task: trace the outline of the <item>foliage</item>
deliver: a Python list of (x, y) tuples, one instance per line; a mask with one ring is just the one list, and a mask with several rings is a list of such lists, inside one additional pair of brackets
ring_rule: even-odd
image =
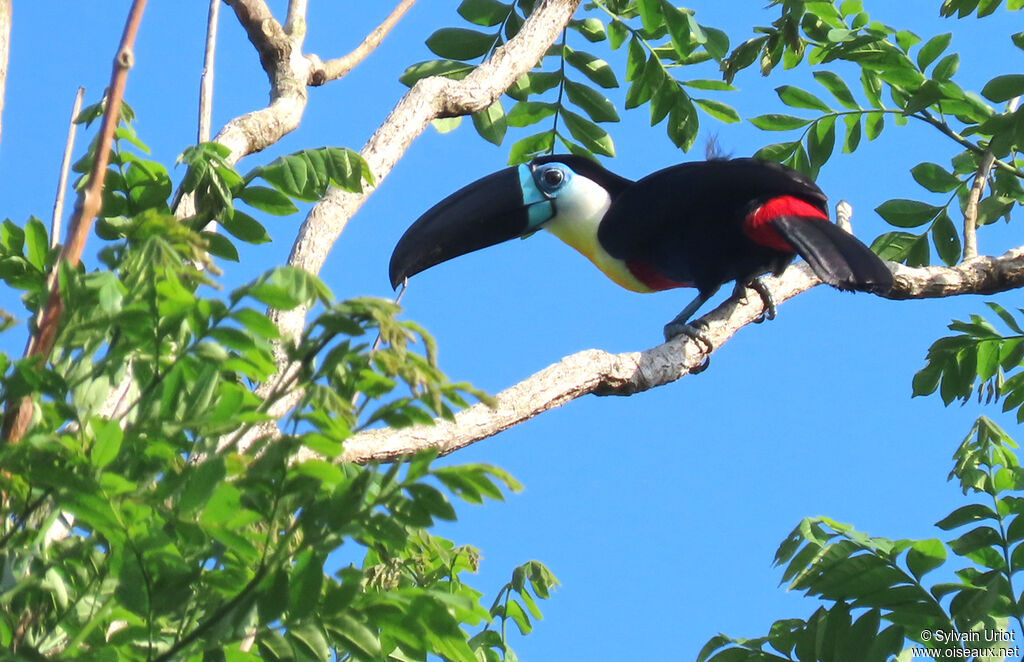
[[(1011, 619), (1017, 628), (1024, 628), (1024, 590), (1013, 579), (1024, 566), (1024, 473), (1016, 453), (1017, 443), (995, 423), (982, 415), (955, 452), (950, 479), (957, 479), (965, 495), (970, 493), (978, 500), (960, 507), (935, 524), (943, 531), (959, 530), (959, 536), (947, 542), (934, 538), (921, 540), (876, 538), (823, 516), (802, 521), (779, 547), (774, 563), (785, 568), (782, 579), (793, 589), (828, 602), (807, 619), (776, 620), (766, 637), (739, 639), (720, 635), (707, 642), (697, 662), (724, 662), (728, 660), (887, 660), (896, 655), (904, 656), (989, 660), (1002, 660), (1012, 654), (1013, 642), (989, 639), (996, 633), (1008, 632)], [(950, 552), (969, 564), (954, 570), (957, 581), (925, 585), (923, 576), (945, 566)], [(905, 638), (914, 644), (906, 651)]]
[[(736, 76), (756, 63), (766, 77), (779, 65), (788, 70), (806, 64), (825, 95), (787, 84), (775, 88), (781, 103), (802, 113), (769, 112), (748, 119), (756, 128), (772, 132), (800, 132), (795, 139), (768, 145), (757, 151), (756, 157), (782, 162), (814, 177), (838, 149), (847, 154), (882, 135), (887, 119), (899, 127), (912, 120), (931, 126), (957, 148), (946, 167), (930, 161), (918, 164), (910, 173), (934, 200), (893, 199), (875, 209), (895, 229), (878, 237), (871, 247), (884, 258), (918, 267), (931, 263), (931, 247), (947, 266), (958, 262), (963, 245), (951, 218), (966, 211), (970, 193), (978, 176), (987, 181), (989, 193), (978, 204), (976, 224), (983, 226), (1008, 217), (1013, 207), (1024, 203), (1024, 161), (1017, 156), (1024, 137), (1024, 111), (1012, 100), (1024, 93), (1024, 75), (995, 75), (978, 92), (963, 88), (956, 78), (961, 56), (948, 50), (954, 37), (950, 32), (925, 38), (871, 19), (860, 0), (836, 2), (775, 1), (780, 17), (731, 50), (727, 34), (697, 21), (695, 11), (663, 0), (594, 0), (586, 4), (589, 17), (575, 20), (540, 64), (506, 92), (514, 103), (506, 116), (500, 101), (474, 116), (474, 125), (483, 138), (500, 145), (508, 127), (529, 127), (550, 118), (551, 128), (517, 140), (510, 148), (510, 165), (562, 147), (576, 154), (614, 156), (613, 137), (597, 124), (619, 120), (618, 110), (601, 90), (619, 86), (615, 70), (601, 55), (570, 48), (568, 38), (625, 50), (626, 109), (649, 105), (652, 126), (665, 121), (669, 138), (685, 152), (695, 143), (702, 115), (724, 122), (740, 121), (738, 112), (720, 99), (692, 97), (691, 91), (733, 93)], [(401, 78), (408, 85), (429, 74), (461, 78), (473, 70), (472, 61), (486, 56), (516, 33), (534, 2), (520, 0), (509, 5), (493, 0), (464, 0), (458, 11), (468, 22), (497, 29), (488, 33), (462, 28), (443, 28), (426, 40), (433, 53), (450, 59), (422, 62), (408, 68)], [(964, 2), (944, 2), (942, 15), (990, 15), (1001, 2)], [(857, 76), (863, 100), (858, 100), (848, 82)], [(1024, 50), (1024, 32), (1011, 35), (1013, 43)], [(565, 107), (568, 102), (585, 111), (589, 120)], [(720, 67), (722, 80), (713, 79), (713, 63)], [(679, 72), (694, 70), (699, 77), (687, 78)], [(1007, 9), (1020, 10), (1019, 2), (1008, 2)], [(560, 119), (570, 135), (559, 129)], [(988, 102), (1004, 105), (999, 111)]]
[[(210, 143), (185, 150), (181, 193), (195, 194), (196, 214), (180, 223), (172, 213), (171, 179), (163, 165), (146, 159), (127, 107), (113, 146), (97, 233), (108, 242), (100, 253), (104, 269), (56, 267), (66, 310), (51, 363), (0, 357), (2, 398), (34, 397), (38, 411), (23, 441), (0, 447), (3, 522), (0, 526), (0, 646), (24, 660), (51, 657), (102, 659), (424, 660), (429, 655), (462, 661), (515, 659), (505, 629), (509, 619), (525, 634), (556, 580), (541, 564), (531, 561), (516, 569), (490, 608), (465, 578), (477, 568), (480, 552), (429, 533), (434, 521), (456, 519), (448, 494), (476, 504), (520, 487), (505, 471), (485, 465), (435, 467), (430, 453), (388, 468), (338, 463), (346, 438), (371, 425), (400, 426), (451, 417), (467, 396), (486, 397), (466, 385), (449, 383), (437, 368), (433, 340), (413, 323), (397, 321), (394, 303), (366, 298), (337, 302), (317, 277), (284, 266), (228, 293), (220, 294), (209, 254), (238, 259), (233, 239), (204, 229), (214, 220), (239, 242), (269, 241), (265, 228), (241, 207), (277, 215), (296, 211), (293, 201), (321, 196), (328, 184), (357, 191), (370, 178), (361, 157), (347, 149), (323, 148), (282, 157), (241, 177), (226, 161), (224, 148)], [(7, 220), (0, 227), (0, 280), (22, 292), (29, 320), (40, 311), (56, 256), (41, 222), (32, 218), (22, 229)], [(289, 352), (298, 370), (277, 375), (273, 350), (280, 333), (264, 310), (316, 305), (324, 308)], [(268, 420), (272, 403), (297, 388), (306, 395), (278, 422), (285, 435), (241, 446), (242, 435)], [(366, 339), (376, 332), (386, 344), (374, 351)], [(121, 405), (116, 414), (104, 406), (115, 392)], [(251, 386), (262, 381), (273, 386), (263, 398)], [(83, 122), (101, 113), (99, 104), (83, 111)], [(82, 173), (92, 164), (92, 152), (75, 166)], [(413, 341), (427, 348), (425, 356), (410, 351)]]
[[(738, 113), (721, 100), (692, 98), (693, 89), (732, 93), (737, 78), (754, 65), (766, 77), (777, 68), (807, 67), (820, 91), (787, 84), (775, 88), (780, 102), (794, 111), (764, 113), (748, 120), (764, 132), (797, 133), (793, 139), (764, 146), (754, 156), (782, 162), (813, 177), (838, 152), (849, 153), (880, 137), (888, 124), (902, 126), (912, 120), (933, 129), (955, 149), (946, 166), (928, 160), (909, 173), (928, 194), (927, 200), (893, 199), (875, 209), (895, 230), (878, 237), (871, 247), (884, 258), (914, 266), (929, 265), (934, 251), (947, 266), (960, 261), (963, 242), (952, 218), (971, 215), (979, 227), (1009, 216), (1015, 206), (1024, 204), (1024, 162), (1019, 153), (1024, 140), (1024, 112), (1016, 99), (1024, 93), (1024, 75), (995, 75), (976, 91), (966, 89), (958, 78), (960, 54), (950, 51), (952, 32), (926, 37), (872, 20), (860, 0), (821, 2), (778, 0), (779, 18), (730, 50), (728, 35), (698, 22), (694, 11), (663, 0), (594, 0), (586, 4), (587, 18), (574, 20), (545, 58), (506, 93), (514, 103), (506, 116), (499, 102), (473, 119), (482, 137), (500, 145), (508, 127), (528, 127), (550, 120), (550, 128), (517, 140), (510, 148), (510, 165), (563, 147), (576, 154), (613, 156), (612, 136), (596, 124), (618, 121), (616, 106), (600, 91), (620, 84), (609, 56), (624, 49), (625, 109), (649, 105), (652, 126), (665, 121), (669, 138), (685, 152), (693, 146), (702, 114), (726, 123), (740, 120)], [(942, 530), (970, 528), (952, 541), (875, 538), (826, 517), (805, 519), (781, 545), (775, 560), (790, 586), (826, 602), (809, 618), (777, 621), (767, 636), (754, 639), (713, 637), (697, 660), (880, 660), (926, 654), (906, 649), (906, 641), (933, 649), (928, 655), (1003, 659), (1003, 655), (973, 653), (963, 642), (972, 632), (1006, 630), (1010, 619), (1023, 628), (1024, 593), (1013, 587), (1013, 575), (1024, 567), (1023, 478), (1012, 439), (991, 420), (981, 416), (956, 453), (952, 474), (967, 492), (991, 501), (966, 505), (937, 523)], [(929, 351), (926, 367), (914, 377), (915, 396), (939, 390), (945, 403), (971, 397), (978, 382), (978, 399), (999, 400), (1024, 421), (1023, 324), (995, 302), (988, 304), (1013, 334), (1005, 336), (980, 316), (950, 326), (958, 335), (938, 340)], [(448, 28), (437, 31), (427, 41), (428, 48), (445, 59), (413, 64), (401, 78), (409, 85), (425, 75), (467, 76), (477, 58), (485, 57), (518, 30), (532, 3), (465, 0), (458, 10), (463, 19), (494, 32)], [(943, 16), (987, 16), (1002, 3), (946, 0), (940, 10)], [(969, 563), (955, 572), (958, 582), (924, 583), (924, 575), (944, 566), (951, 553)], [(722, 80), (686, 77), (679, 72), (701, 70), (717, 62)], [(610, 46), (608, 55), (574, 50), (579, 40)], [(592, 121), (582, 124), (567, 104), (583, 109)], [(972, 191), (984, 183), (987, 193), (971, 202)], [(936, 632), (959, 634), (962, 638), (931, 639)], [(1024, 32), (1009, 37), (1024, 50)], [(1020, 10), (1023, 3), (1010, 1), (1006, 10)]]

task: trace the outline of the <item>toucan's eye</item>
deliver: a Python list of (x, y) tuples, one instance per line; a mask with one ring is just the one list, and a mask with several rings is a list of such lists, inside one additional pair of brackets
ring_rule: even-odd
[(545, 171), (542, 175), (543, 181), (548, 187), (555, 188), (561, 184), (564, 178), (563, 174), (560, 170), (552, 168)]

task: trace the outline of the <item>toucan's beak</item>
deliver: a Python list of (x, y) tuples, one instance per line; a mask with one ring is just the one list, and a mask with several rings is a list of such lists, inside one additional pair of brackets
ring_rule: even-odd
[(392, 286), (396, 287), (407, 278), (447, 260), (521, 236), (537, 229), (531, 226), (531, 205), (550, 202), (543, 198), (524, 203), (524, 184), (520, 177), (530, 178), (528, 167), (520, 166), (505, 169), (480, 179), (442, 200), (419, 218), (405, 233), (399, 241), (391, 257), (389, 273)]

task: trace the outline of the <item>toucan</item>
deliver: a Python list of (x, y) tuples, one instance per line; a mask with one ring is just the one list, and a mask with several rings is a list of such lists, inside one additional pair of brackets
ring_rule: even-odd
[(781, 273), (799, 254), (821, 280), (838, 289), (885, 293), (892, 287), (892, 274), (883, 261), (851, 234), (829, 221), (826, 196), (813, 181), (787, 166), (752, 158), (714, 159), (671, 166), (634, 181), (611, 172), (588, 158), (574, 155), (549, 155), (488, 175), (445, 198), (416, 220), (398, 241), (390, 261), (390, 281), (395, 288), (407, 278), (446, 260), (544, 229), (579, 251), (618, 285), (637, 292), (651, 292), (683, 287), (696, 287), (697, 297), (664, 327), (666, 341), (682, 333), (703, 340), (687, 321), (725, 282), (736, 281), (738, 291), (746, 285), (761, 294), (767, 319), (775, 316), (775, 305), (760, 276)]

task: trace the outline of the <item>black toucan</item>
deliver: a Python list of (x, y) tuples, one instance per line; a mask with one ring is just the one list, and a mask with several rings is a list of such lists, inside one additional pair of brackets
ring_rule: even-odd
[(892, 285), (892, 275), (882, 260), (858, 239), (829, 221), (825, 195), (812, 180), (785, 166), (749, 158), (707, 160), (672, 166), (635, 181), (616, 175), (584, 157), (554, 154), (491, 174), (452, 194), (425, 213), (405, 232), (394, 250), (390, 264), (390, 281), (395, 288), (406, 278), (452, 258), (545, 228), (588, 258), (617, 284), (634, 291), (647, 292), (694, 286), (699, 294), (665, 328), (665, 338), (696, 333), (685, 321), (727, 281), (752, 287), (761, 294), (769, 318), (774, 315), (774, 303), (758, 277), (768, 273), (779, 274), (800, 254), (820, 279), (838, 289), (886, 293)]

